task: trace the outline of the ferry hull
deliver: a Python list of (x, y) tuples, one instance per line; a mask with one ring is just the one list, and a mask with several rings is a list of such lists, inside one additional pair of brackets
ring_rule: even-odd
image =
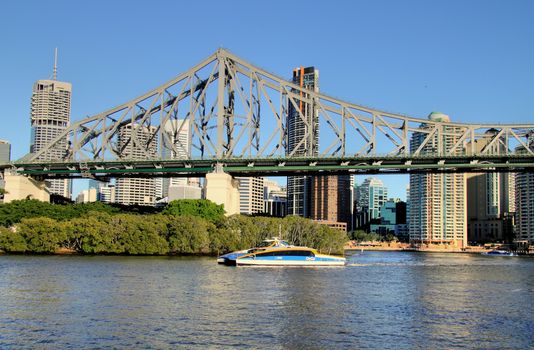
[(241, 259), (236, 260), (236, 265), (241, 266), (344, 266), (346, 262), (344, 260), (334, 261), (308, 261), (272, 260), (265, 260)]

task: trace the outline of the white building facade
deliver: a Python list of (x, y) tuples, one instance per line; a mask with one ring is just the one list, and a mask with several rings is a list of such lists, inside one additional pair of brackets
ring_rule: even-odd
[[(58, 136), (69, 126), (70, 122), (71, 97), (72, 87), (70, 83), (53, 80), (38, 80), (33, 87), (31, 102), (31, 131), (30, 152), (35, 153), (39, 151)], [(72, 194), (72, 181), (68, 179), (56, 179), (47, 181), (48, 188), (51, 194), (56, 194), (70, 199)], [(62, 160), (66, 153), (68, 141), (66, 137), (60, 141), (54, 149), (49, 152), (46, 157), (41, 157), (42, 160)]]
[[(466, 179), (464, 173), (453, 173), (449, 174), (437, 173), (427, 173), (423, 174), (410, 174), (409, 233), (411, 241), (434, 244), (449, 244), (460, 248), (467, 246), (467, 218), (466, 195)], [(454, 127), (443, 126), (444, 132), (440, 141), (437, 134), (427, 142), (421, 149), (421, 155), (443, 154), (454, 146), (458, 140), (457, 133)], [(411, 153), (420, 147), (427, 135), (426, 133), (416, 132), (412, 137), (410, 144)], [(440, 122), (449, 122), (450, 118), (446, 115), (438, 112), (434, 112), (429, 115), (430, 120)], [(459, 146), (457, 153), (462, 152)]]
[[(118, 142), (119, 146), (122, 150), (123, 157), (127, 159), (146, 159), (147, 155), (152, 158), (156, 158), (157, 150), (157, 137), (152, 137), (155, 132), (156, 128), (135, 124), (129, 124), (120, 128), (118, 138)], [(154, 206), (156, 198), (155, 178), (117, 178), (116, 183), (115, 192), (116, 202), (125, 205), (141, 205)], [(146, 148), (146, 153), (141, 150)]]

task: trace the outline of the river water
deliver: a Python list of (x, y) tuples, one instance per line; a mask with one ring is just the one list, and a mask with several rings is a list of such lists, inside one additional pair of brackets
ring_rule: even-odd
[(119, 349), (146, 348), (167, 349), (184, 348), (357, 349), (461, 349), (534, 349), (534, 259), (525, 257), (486, 257), (477, 255), (401, 252), (365, 252), (348, 256), (349, 266), (337, 268), (292, 268), (230, 267), (216, 264), (214, 258), (65, 256), (0, 256), (0, 349), (114, 348)]

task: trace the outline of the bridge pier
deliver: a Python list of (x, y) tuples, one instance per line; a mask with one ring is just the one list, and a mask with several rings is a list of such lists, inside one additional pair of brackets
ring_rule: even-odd
[(233, 179), (231, 175), (227, 174), (222, 171), (222, 166), (218, 165), (214, 172), (206, 174), (205, 194), (205, 198), (217, 204), (223, 204), (227, 216), (235, 214), (239, 214), (239, 194), (238, 187), (239, 185), (238, 180)]
[(3, 202), (8, 203), (15, 200), (30, 199), (34, 199), (45, 202), (50, 202), (50, 195), (47, 189), (44, 181), (38, 181), (29, 177), (20, 175), (10, 174), (6, 172), (4, 176), (5, 193)]

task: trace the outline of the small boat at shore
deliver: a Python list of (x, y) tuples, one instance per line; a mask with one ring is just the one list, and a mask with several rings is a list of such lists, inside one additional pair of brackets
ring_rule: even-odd
[(277, 238), (263, 241), (259, 246), (251, 249), (233, 252), (219, 256), (217, 260), (221, 264), (241, 266), (336, 266), (344, 266), (347, 260), (343, 257), (323, 254), (312, 248), (295, 246)]
[(512, 252), (503, 250), (492, 250), (490, 251), (481, 253), (482, 255), (489, 256), (518, 256), (517, 253)]

